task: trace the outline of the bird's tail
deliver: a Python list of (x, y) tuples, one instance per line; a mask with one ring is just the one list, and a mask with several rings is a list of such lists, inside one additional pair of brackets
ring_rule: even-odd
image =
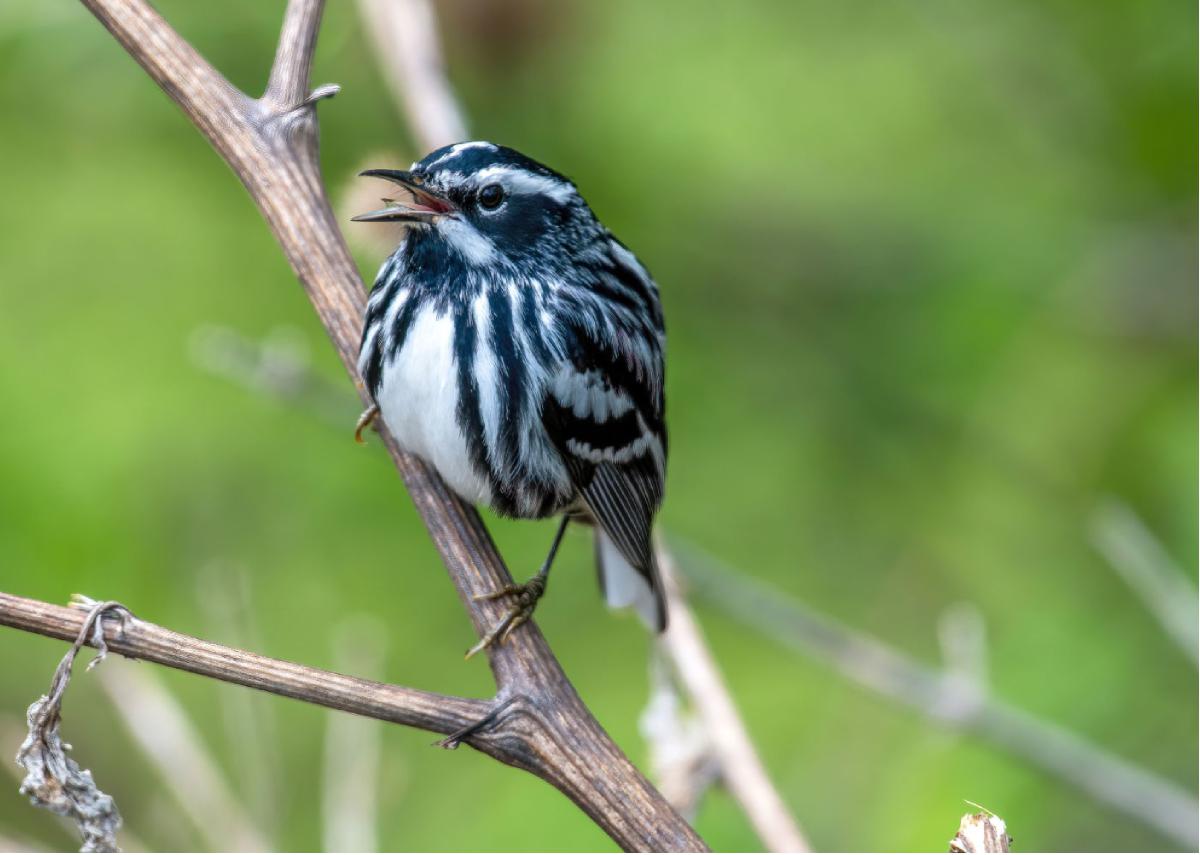
[(637, 569), (628, 561), (614, 542), (598, 525), (595, 530), (595, 554), (600, 583), (608, 605), (613, 608), (633, 607), (647, 627), (656, 633), (666, 628), (665, 606), (658, 573), (651, 554), (650, 566), (642, 570)]

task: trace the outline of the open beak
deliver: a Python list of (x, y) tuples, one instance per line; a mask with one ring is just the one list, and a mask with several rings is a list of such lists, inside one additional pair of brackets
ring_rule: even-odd
[(399, 185), (412, 196), (413, 201), (409, 203), (383, 199), (387, 207), (352, 217), (352, 221), (361, 222), (389, 222), (432, 223), (437, 219), (454, 211), (454, 206), (444, 197), (421, 186), (420, 179), (413, 176), (411, 172), (385, 169), (370, 169), (360, 173), (360, 177), (379, 177)]

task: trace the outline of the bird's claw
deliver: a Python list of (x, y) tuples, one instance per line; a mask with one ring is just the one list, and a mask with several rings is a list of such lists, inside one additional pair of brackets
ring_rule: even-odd
[(519, 585), (512, 584), (504, 587), (496, 591), (482, 594), (477, 594), (472, 597), (473, 601), (489, 601), (499, 599), (506, 596), (521, 594), (523, 589)]
[(509, 596), (515, 597), (517, 601), (509, 611), (473, 646), (467, 652), (464, 658), (469, 659), (483, 650), (495, 644), (503, 644), (515, 630), (531, 618), (538, 602), (545, 591), (545, 577), (540, 574), (522, 585), (511, 584), (493, 592), (475, 595), (472, 599), (476, 601), (487, 601)]
[(354, 435), (355, 441), (359, 444), (364, 444), (363, 432), (374, 423), (380, 412), (377, 405), (373, 404), (362, 412), (356, 423)]

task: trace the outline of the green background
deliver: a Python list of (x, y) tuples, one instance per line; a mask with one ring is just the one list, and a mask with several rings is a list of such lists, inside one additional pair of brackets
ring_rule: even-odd
[[(1092, 0), (762, 0), (733, 4), (460, 0), (441, 4), (449, 67), (476, 135), (512, 145), (572, 175), (597, 212), (657, 275), (668, 319), (671, 470), (661, 527), (798, 599), (933, 665), (939, 663), (938, 617), (957, 603), (973, 603), (986, 619), (989, 678), (995, 694), (1196, 792), (1197, 672), (1093, 546), (1089, 525), (1106, 496), (1129, 505), (1194, 585), (1196, 574), (1196, 10), (1178, 2), (1097, 3)], [(206, 371), (194, 354), (212, 325), (305, 349), (331, 391), (351, 388), (303, 294), (246, 194), (206, 143), (79, 4), (5, 0), (0, 22), (0, 588), (61, 604), (73, 591), (120, 600), (148, 621), (292, 660), (334, 668), (337, 637), (376, 637), (386, 680), (480, 697), (491, 690), (485, 663), (460, 659), (473, 637), (434, 551), (385, 454), (349, 440), (357, 406), (329, 390), (291, 403)], [(1020, 850), (1170, 849), (1179, 845), (1004, 752), (897, 706), (699, 602), (696, 609), (772, 775), (818, 849), (944, 849), (969, 798), (1004, 816)], [(153, 670), (184, 705), (252, 821), (278, 849), (318, 849), (326, 711), (158, 669), (111, 662), (71, 684), (64, 735), (120, 806), (136, 842), (152, 848), (209, 848), (130, 737), (99, 686), (107, 667)], [(381, 732), (378, 845), (385, 849), (610, 849), (610, 842), (549, 786), (470, 751), (438, 752), (427, 734), (390, 726)], [(538, 620), (587, 703), (639, 764), (647, 757), (636, 723), (647, 698), (649, 640), (634, 619), (606, 612), (595, 591), (588, 538), (569, 537)], [(383, 86), (352, 4), (332, 3), (321, 38), (313, 82), (340, 82), (343, 94), (320, 107), (323, 165), (332, 193), (344, 196), (361, 166), (402, 166), (419, 155)], [(268, 70), (281, 3), (170, 3), (159, 4), (168, 18), (237, 84), (258, 93)], [(63, 644), (0, 629), (0, 754), (10, 756), (24, 707), (45, 689)], [(74, 837), (16, 795), (16, 779), (0, 775), (0, 837), (71, 849)], [(760, 847), (729, 797), (718, 790), (703, 803), (696, 827), (716, 849)], [(494, 521), (493, 534), (518, 577), (536, 569), (553, 524)], [(357, 252), (369, 279), (381, 257), (363, 246)], [(262, 730), (246, 738), (247, 704)]]

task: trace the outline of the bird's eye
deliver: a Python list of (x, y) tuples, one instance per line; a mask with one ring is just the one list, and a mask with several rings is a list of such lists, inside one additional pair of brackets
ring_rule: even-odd
[(499, 207), (504, 200), (505, 193), (502, 187), (498, 184), (489, 184), (480, 190), (478, 196), (479, 203), (482, 208), (488, 210), (494, 210)]

